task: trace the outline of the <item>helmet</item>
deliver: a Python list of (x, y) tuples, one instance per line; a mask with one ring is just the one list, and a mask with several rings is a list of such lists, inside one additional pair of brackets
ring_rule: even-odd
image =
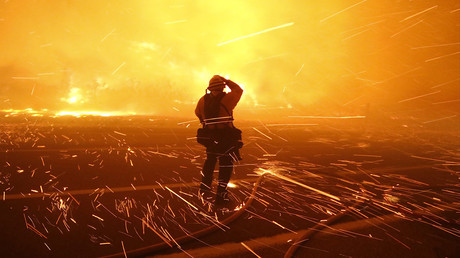
[(215, 75), (210, 79), (208, 88), (206, 88), (210, 91), (223, 91), (226, 85), (224, 80), (221, 76), (217, 75)]

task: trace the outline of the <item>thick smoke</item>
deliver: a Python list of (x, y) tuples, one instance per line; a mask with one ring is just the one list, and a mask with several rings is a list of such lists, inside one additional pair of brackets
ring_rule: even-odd
[(203, 94), (208, 81), (214, 73), (225, 75), (244, 85), (245, 93), (239, 108), (239, 116), (267, 114), (266, 110), (279, 110), (294, 114), (345, 112), (361, 113), (371, 104), (390, 109), (407, 110), (416, 108), (423, 109), (456, 110), (459, 104), (459, 29), (460, 4), (454, 0), (440, 2), (431, 0), (419, 1), (275, 1), (207, 1), (203, 0), (139, 1), (93, 1), (32, 0), (27, 1), (1, 1), (0, 6), (0, 102), (0, 109), (15, 108), (28, 108), (58, 110), (90, 110), (121, 111), (162, 115), (192, 116), (195, 102)]

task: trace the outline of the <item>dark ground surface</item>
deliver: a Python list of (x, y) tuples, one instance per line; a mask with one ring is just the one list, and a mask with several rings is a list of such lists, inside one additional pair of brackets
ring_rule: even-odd
[[(231, 191), (237, 205), (247, 199), (263, 169), (271, 172), (264, 177), (251, 206), (233, 223), (199, 239), (181, 245), (182, 251), (177, 248), (169, 248), (151, 253), (152, 256), (237, 257), (254, 257), (253, 252), (262, 257), (282, 257), (294, 241), (308, 229), (357, 204), (341, 219), (304, 242), (296, 253), (296, 257), (460, 257), (460, 193), (459, 189), (460, 137), (457, 130), (446, 131), (399, 122), (377, 126), (366, 119), (321, 120), (304, 121), (315, 125), (286, 125), (257, 122), (241, 122), (236, 125), (243, 130), (243, 160), (236, 166), (232, 180), (235, 186)], [(0, 215), (0, 244), (3, 257), (94, 257), (126, 252), (179, 237), (216, 224), (234, 213), (233, 209), (213, 212), (196, 197), (205, 150), (193, 140), (198, 125), (175, 119), (148, 117), (36, 117), (18, 115), (1, 118), (0, 151)], [(312, 189), (324, 191), (328, 196)]]

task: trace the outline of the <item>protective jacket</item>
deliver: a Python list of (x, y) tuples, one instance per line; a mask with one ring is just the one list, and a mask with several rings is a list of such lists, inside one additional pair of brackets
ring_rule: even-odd
[[(221, 95), (211, 96), (211, 93), (208, 93), (201, 97), (196, 107), (195, 112), (196, 115), (204, 126), (211, 129), (218, 128), (232, 127), (233, 114), (233, 110), (236, 106), (242, 96), (243, 90), (238, 84), (230, 80), (226, 80), (225, 83), (230, 89), (232, 91), (228, 93), (220, 93)], [(205, 111), (205, 99), (210, 102), (212, 98), (216, 101), (220, 100), (220, 104), (216, 106), (218, 110), (215, 114), (210, 117), (210, 113)]]

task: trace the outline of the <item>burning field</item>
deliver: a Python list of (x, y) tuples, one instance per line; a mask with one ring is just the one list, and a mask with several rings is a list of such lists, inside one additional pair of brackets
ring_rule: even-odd
[[(0, 222), (0, 249), (4, 257), (99, 257), (103, 256), (228, 257), (460, 257), (460, 112), (460, 3), (455, 0), (394, 0), (260, 1), (152, 0), (118, 1), (5, 0), (0, 2)], [(206, 150), (196, 142), (196, 132), (200, 125), (193, 112), (210, 79), (217, 73), (243, 87), (244, 92), (234, 112), (235, 124), (243, 133), (242, 161), (235, 163), (229, 186), (231, 205), (219, 209), (197, 194)]]
[[(459, 215), (460, 209), (459, 180), (459, 136), (456, 131), (423, 129), (415, 124), (400, 125), (390, 120), (378, 127), (367, 124), (372, 120), (358, 117), (337, 119), (314, 117), (299, 125), (242, 121), (236, 125), (244, 131), (243, 161), (236, 164), (230, 186), (234, 207), (216, 210), (197, 196), (201, 167), (204, 160), (204, 149), (194, 139), (198, 123), (169, 118), (138, 116), (103, 117), (99, 116), (32, 116), (28, 114), (10, 114), (2, 119), (1, 149), (2, 241), (4, 256), (50, 256), (163, 255), (175, 253), (200, 257), (243, 256), (282, 257), (291, 246), (298, 246), (296, 256), (419, 256), (435, 257), (439, 255), (451, 257), (459, 254)], [(298, 240), (312, 228), (316, 234), (303, 240)], [(196, 238), (194, 233), (205, 230), (205, 234)], [(237, 213), (237, 218), (227, 223), (227, 219)]]

